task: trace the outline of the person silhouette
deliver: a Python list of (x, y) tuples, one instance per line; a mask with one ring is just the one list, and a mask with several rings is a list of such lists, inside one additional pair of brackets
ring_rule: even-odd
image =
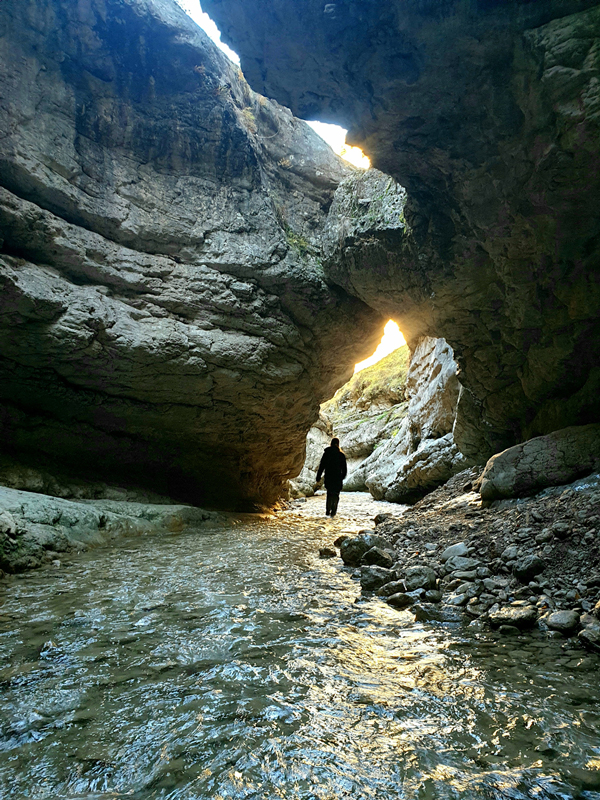
[(343, 481), (347, 474), (347, 469), (346, 456), (340, 448), (340, 443), (338, 438), (333, 438), (330, 445), (325, 449), (319, 465), (316, 477), (317, 483), (319, 483), (323, 474), (326, 491), (326, 515), (334, 517), (337, 512), (339, 497), (343, 485)]

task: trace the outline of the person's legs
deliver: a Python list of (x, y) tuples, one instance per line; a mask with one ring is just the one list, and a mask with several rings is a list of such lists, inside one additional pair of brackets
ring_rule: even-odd
[(332, 518), (337, 512), (338, 505), (339, 501), (339, 493), (335, 493), (334, 495), (332, 492), (331, 513)]
[(326, 497), (326, 515), (328, 516), (332, 513), (333, 503), (333, 496), (328, 490)]

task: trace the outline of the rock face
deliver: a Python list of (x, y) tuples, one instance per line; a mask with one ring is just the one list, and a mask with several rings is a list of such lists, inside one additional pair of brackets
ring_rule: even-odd
[(429, 490), (436, 487), (467, 466), (468, 462), (455, 445), (452, 434), (460, 388), (456, 373), (457, 366), (450, 348), (444, 340), (422, 337), (412, 354), (405, 388), (408, 404), (404, 418), (394, 434), (382, 443), (345, 482), (346, 490), (360, 490), (366, 486), (375, 498), (396, 502), (413, 502)]
[(478, 483), (482, 499), (488, 501), (502, 498), (517, 497), (536, 493), (546, 487), (570, 483), (577, 478), (600, 469), (600, 424), (563, 429), (548, 435), (534, 438), (524, 443), (508, 449), (489, 459)]
[(329, 287), (318, 256), (318, 243), (335, 187), (349, 171), (311, 130), (281, 107), (253, 93), (235, 68), (171, 0), (83, 0), (79, 2), (7, 0), (0, 5), (0, 349), (0, 439), (4, 452), (94, 478), (128, 481), (191, 500), (241, 504), (272, 501), (302, 464), (304, 436), (318, 414), (318, 405), (350, 376), (353, 362), (371, 352), (382, 327), (379, 315), (338, 287)]
[(38, 567), (46, 561), (61, 558), (60, 554), (104, 544), (121, 536), (141, 535), (153, 532), (179, 532), (187, 528), (199, 529), (207, 525), (219, 525), (219, 515), (202, 509), (188, 506), (163, 504), (159, 505), (115, 500), (74, 501), (0, 487), (0, 571), (19, 572)]
[(596, 355), (600, 346), (598, 248), (600, 237), (600, 116), (598, 96), (600, 9), (597, 0), (553, 0), (463, 3), (458, 0), (392, 0), (388, 3), (325, 3), (314, 0), (280, 0), (267, 6), (257, 0), (205, 0), (204, 5), (241, 57), (243, 68), (254, 88), (284, 103), (301, 116), (339, 122), (350, 128), (350, 140), (365, 149), (375, 167), (393, 176), (405, 189), (384, 177), (366, 174), (345, 184), (331, 223), (331, 247), (326, 267), (331, 280), (398, 322), (411, 346), (419, 335), (444, 337), (455, 352), (463, 388), (454, 433), (456, 443), (465, 455), (480, 460), (528, 438), (563, 428), (597, 421), (600, 408), (600, 372)]

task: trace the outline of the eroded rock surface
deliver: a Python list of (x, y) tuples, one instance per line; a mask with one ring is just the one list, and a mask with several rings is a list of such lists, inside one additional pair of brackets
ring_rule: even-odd
[(4, 450), (88, 476), (136, 482), (180, 498), (235, 504), (275, 500), (286, 479), (301, 468), (305, 433), (318, 414), (318, 405), (351, 375), (353, 362), (371, 352), (382, 325), (377, 313), (327, 283), (318, 255), (318, 242), (335, 186), (350, 171), (306, 125), (281, 107), (252, 92), (239, 72), (171, 0), (82, 0), (76, 4), (47, 0), (31, 3), (9, 0), (0, 4), (0, 349), (0, 436)]
[(410, 342), (423, 334), (445, 338), (455, 351), (463, 387), (454, 438), (464, 454), (481, 459), (533, 436), (598, 420), (600, 398), (600, 372), (596, 356), (600, 345), (598, 255), (600, 231), (600, 106), (598, 98), (600, 9), (597, 0), (554, 0), (464, 3), (454, 0), (394, 0), (388, 3), (325, 3), (314, 0), (281, 0), (267, 7), (256, 0), (206, 0), (205, 7), (241, 56), (242, 66), (254, 88), (279, 99), (301, 116), (340, 122), (351, 129), (350, 140), (366, 149), (375, 167), (397, 179), (406, 191), (383, 176), (365, 174), (344, 184), (335, 203), (328, 271), (333, 281), (398, 321)]
[(486, 501), (532, 494), (546, 487), (566, 484), (581, 476), (597, 471), (600, 467), (600, 425), (575, 426), (554, 432), (546, 436), (536, 437), (524, 443), (508, 449), (491, 458), (488, 462), (478, 482), (482, 499)]
[(375, 450), (349, 477), (344, 486), (351, 491), (366, 487), (376, 499), (383, 499), (394, 502), (413, 502), (428, 491), (443, 483), (468, 465), (468, 460), (460, 453), (453, 439), (453, 431), (460, 388), (456, 374), (457, 366), (451, 349), (444, 340), (422, 337), (412, 354), (405, 389), (408, 404), (405, 414), (396, 431)]

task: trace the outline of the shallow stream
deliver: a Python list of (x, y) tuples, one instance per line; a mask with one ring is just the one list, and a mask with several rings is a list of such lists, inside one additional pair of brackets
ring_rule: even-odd
[(504, 638), (456, 624), (414, 624), (411, 612), (397, 612), (375, 598), (358, 601), (361, 586), (339, 559), (319, 560), (318, 547), (329, 545), (342, 529), (368, 527), (373, 515), (386, 504), (369, 502), (361, 495), (342, 495), (340, 514), (334, 521), (323, 517), (323, 496), (275, 516), (245, 516), (213, 530), (125, 540), (114, 546), (69, 557), (68, 562), (0, 583), (0, 795), (4, 798), (119, 798), (175, 800), (242, 798), (270, 799), (407, 798), (600, 798), (600, 780), (593, 784), (600, 765), (600, 659), (541, 635)]

